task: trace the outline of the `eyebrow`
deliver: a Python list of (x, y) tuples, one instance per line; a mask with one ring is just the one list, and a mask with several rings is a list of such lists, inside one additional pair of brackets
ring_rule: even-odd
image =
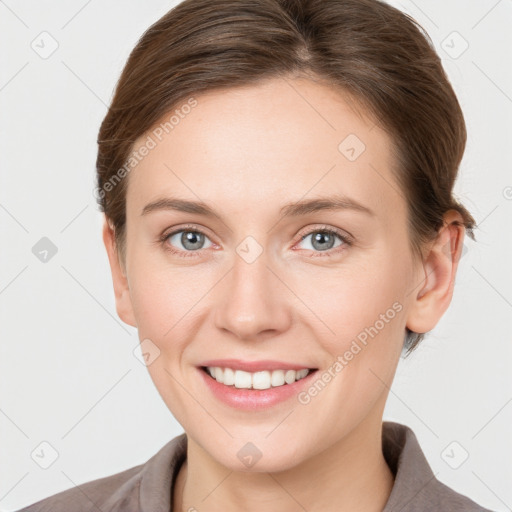
[[(332, 195), (325, 197), (298, 201), (286, 204), (280, 210), (280, 215), (284, 217), (296, 217), (324, 210), (351, 210), (364, 213), (375, 218), (375, 212), (355, 200), (343, 195)], [(145, 206), (142, 211), (141, 215), (145, 215), (153, 211), (168, 210), (177, 211), (202, 215), (208, 217), (220, 217), (214, 210), (206, 204), (200, 201), (193, 201), (176, 198), (168, 197), (153, 201)]]

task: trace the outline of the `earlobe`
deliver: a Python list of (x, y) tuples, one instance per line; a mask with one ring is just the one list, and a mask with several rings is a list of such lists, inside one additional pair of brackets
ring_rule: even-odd
[[(431, 245), (422, 263), (422, 271), (424, 278), (421, 283), (411, 295), (415, 296), (409, 311), (406, 325), (412, 331), (418, 333), (426, 333), (435, 327), (448, 307), (452, 299), (456, 273), (461, 254), (465, 230), (459, 213), (451, 209), (444, 217), (445, 222), (436, 239)], [(458, 225), (456, 221), (462, 222)]]
[(115, 242), (114, 231), (105, 216), (102, 233), (103, 241), (106, 249), (109, 261), (111, 272), (116, 304), (116, 309), (119, 316), (125, 323), (137, 328), (130, 295), (129, 286), (126, 273), (126, 269), (121, 264), (117, 248)]

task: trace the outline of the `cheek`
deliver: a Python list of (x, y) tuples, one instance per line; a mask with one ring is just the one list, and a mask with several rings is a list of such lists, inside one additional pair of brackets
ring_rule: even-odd
[(155, 275), (149, 272), (143, 275), (135, 275), (132, 280), (131, 284), (130, 295), (138, 327), (140, 337), (148, 338), (161, 339), (164, 335), (173, 325), (175, 315), (180, 313), (176, 311), (177, 303), (175, 297), (169, 290), (165, 281), (155, 279)]
[[(302, 403), (316, 411), (308, 417), (321, 428), (322, 422), (329, 421), (334, 425), (333, 431), (339, 432), (365, 417), (378, 401), (382, 401), (392, 383), (400, 355), (404, 337), (405, 318), (404, 295), (403, 290), (406, 286), (404, 273), (400, 271), (400, 264), (389, 257), (387, 264), (385, 260), (373, 264), (374, 271), (369, 267), (353, 273), (347, 272), (321, 286), (309, 289), (308, 304), (315, 314), (314, 325), (319, 327), (317, 341), (330, 356), (327, 369), (318, 376), (318, 380), (324, 380), (327, 385), (314, 381)], [(316, 283), (320, 285), (322, 280), (317, 279)]]
[[(349, 350), (354, 340), (364, 347), (374, 340), (381, 345), (401, 343), (403, 337), (402, 330), (405, 324), (404, 315), (404, 295), (403, 291), (406, 287), (406, 274), (400, 270), (401, 264), (394, 264), (390, 257), (387, 262), (383, 259), (378, 262), (374, 261), (366, 266), (346, 267), (336, 274), (331, 270), (317, 272), (306, 281), (296, 281), (294, 289), (298, 297), (302, 297), (313, 316), (307, 313), (312, 318), (311, 323), (315, 325), (315, 330), (328, 353), (335, 357)], [(300, 310), (304, 311), (304, 305), (300, 305)]]
[(132, 269), (130, 292), (134, 313), (137, 321), (138, 333), (143, 352), (149, 351), (151, 359), (147, 369), (154, 384), (164, 402), (179, 422), (186, 422), (187, 410), (190, 406), (190, 396), (183, 391), (183, 378), (181, 367), (193, 327), (191, 320), (199, 310), (197, 304), (204, 293), (191, 283), (192, 275), (189, 270), (168, 268), (164, 271), (157, 266), (152, 267), (147, 264)]
[(166, 272), (157, 269), (147, 263), (143, 265), (132, 265), (130, 280), (130, 297), (139, 332), (140, 339), (148, 338), (158, 345), (161, 350), (165, 350), (166, 343), (174, 338), (180, 327), (180, 320), (184, 318), (190, 308), (195, 295), (193, 291), (194, 287), (187, 286), (186, 273), (166, 270)]
[(152, 259), (150, 255), (144, 255), (141, 250), (140, 254), (133, 254), (130, 276), (130, 297), (141, 340), (148, 338), (156, 345), (170, 368), (177, 363), (193, 336), (194, 330), (200, 323), (207, 312), (208, 294), (218, 280), (218, 276), (209, 268), (203, 265), (169, 265), (158, 255)]

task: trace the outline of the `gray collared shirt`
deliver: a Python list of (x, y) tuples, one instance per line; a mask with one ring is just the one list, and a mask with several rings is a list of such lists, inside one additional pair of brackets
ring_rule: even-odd
[[(181, 434), (170, 441), (145, 463), (115, 474), (87, 482), (48, 497), (18, 511), (24, 512), (172, 512), (171, 505), (172, 491), (179, 468), (186, 457), (187, 441), (186, 434)], [(455, 491), (436, 479), (420, 447), (414, 432), (406, 425), (384, 420), (382, 432), (382, 444), (384, 456), (395, 477), (393, 488), (383, 512), (493, 512), (482, 507), (467, 497)]]

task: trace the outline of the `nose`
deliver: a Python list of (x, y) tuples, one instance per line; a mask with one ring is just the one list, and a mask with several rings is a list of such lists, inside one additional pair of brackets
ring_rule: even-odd
[(217, 328), (228, 331), (241, 340), (252, 341), (274, 337), (287, 330), (292, 322), (292, 316), (291, 306), (293, 299), (293, 294), (283, 282), (283, 278), (274, 269), (269, 267), (269, 262), (264, 251), (255, 261), (249, 263), (237, 254), (235, 254), (233, 267), (220, 284), (219, 292), (215, 298), (215, 323)]

